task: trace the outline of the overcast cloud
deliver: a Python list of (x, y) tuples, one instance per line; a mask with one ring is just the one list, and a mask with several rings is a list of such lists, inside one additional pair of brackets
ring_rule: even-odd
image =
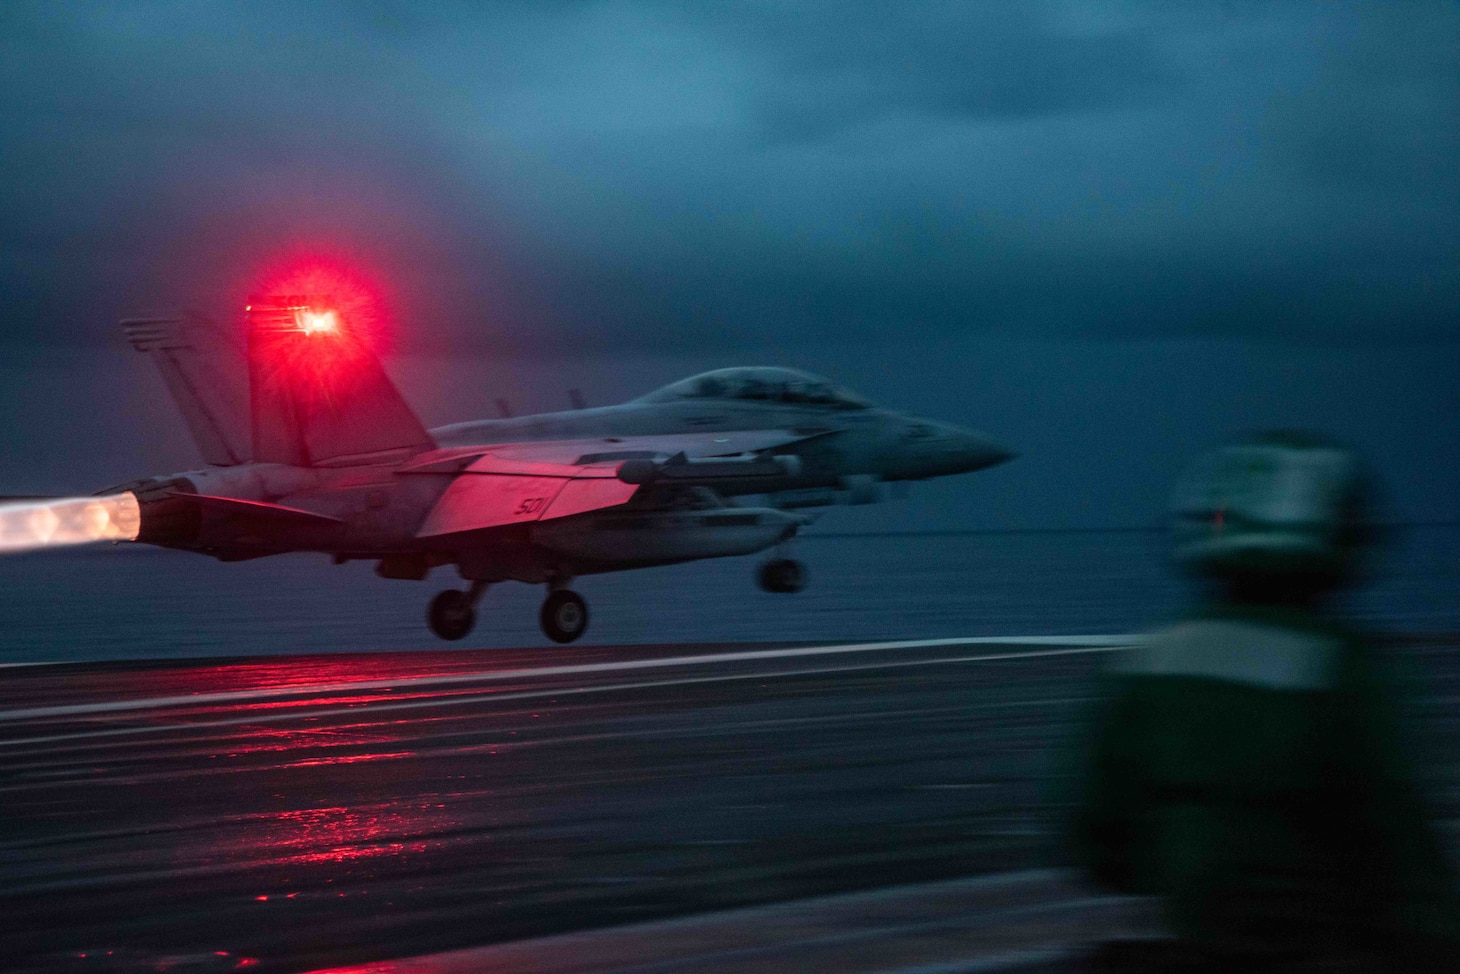
[(1311, 342), (1456, 339), (1460, 276), (1460, 13), (1455, 3), (993, 4), (423, 4), (6, 4), (0, 11), (0, 299), (6, 343), (110, 342), (112, 320), (126, 310), (193, 304), (224, 314), (280, 254), (310, 250), (345, 256), (378, 275), (393, 298), (405, 346), (577, 350), (714, 347), (979, 333), (1086, 337), (1259, 336)]

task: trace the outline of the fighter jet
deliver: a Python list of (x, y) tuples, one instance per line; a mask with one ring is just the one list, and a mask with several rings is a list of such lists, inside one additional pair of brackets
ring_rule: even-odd
[[(881, 500), (889, 484), (980, 470), (1011, 459), (1012, 453), (980, 433), (883, 409), (823, 378), (782, 367), (729, 368), (697, 375), (620, 405), (424, 428), (382, 368), (378, 355), (328, 296), (286, 295), (251, 299), (241, 332), (248, 390), (231, 398), (217, 355), (223, 332), (191, 318), (141, 318), (122, 322), (131, 344), (154, 359), (204, 458), (204, 468), (120, 484), (99, 494), (109, 501), (55, 510), (48, 522), (54, 532), (73, 522), (101, 528), (96, 536), (163, 546), (235, 561), (291, 552), (321, 552), (340, 562), (370, 560), (384, 579), (424, 580), (433, 569), (453, 565), (466, 587), (443, 590), (429, 604), (428, 626), (440, 639), (459, 640), (472, 630), (479, 601), (492, 585), (509, 580), (546, 586), (540, 624), (547, 637), (563, 644), (582, 637), (590, 618), (585, 600), (569, 587), (576, 576), (782, 549), (808, 521), (807, 508)], [(781, 553), (759, 565), (758, 584), (769, 592), (797, 593), (807, 582), (805, 565)]]

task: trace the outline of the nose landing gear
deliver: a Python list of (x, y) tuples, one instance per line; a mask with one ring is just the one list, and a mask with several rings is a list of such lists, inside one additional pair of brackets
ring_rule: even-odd
[(435, 635), (444, 640), (455, 641), (465, 637), (472, 629), (476, 619), (475, 604), (489, 587), (486, 583), (474, 582), (467, 591), (448, 589), (437, 594), (429, 605), (427, 615), (429, 627)]
[(764, 591), (774, 593), (797, 593), (804, 589), (808, 579), (807, 567), (802, 562), (788, 558), (778, 558), (766, 562), (760, 566), (757, 575), (757, 583)]
[(586, 604), (583, 598), (572, 590), (558, 589), (549, 594), (540, 611), (540, 623), (544, 634), (557, 643), (570, 643), (579, 638), (586, 630), (589, 618)]

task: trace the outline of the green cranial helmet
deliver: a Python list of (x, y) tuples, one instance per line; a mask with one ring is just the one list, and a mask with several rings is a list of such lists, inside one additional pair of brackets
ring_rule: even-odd
[(1340, 582), (1354, 571), (1359, 553), (1369, 539), (1370, 482), (1357, 456), (1342, 445), (1305, 434), (1277, 433), (1258, 435), (1200, 456), (1179, 478), (1171, 497), (1173, 558), (1192, 573), (1222, 577), (1311, 577)]

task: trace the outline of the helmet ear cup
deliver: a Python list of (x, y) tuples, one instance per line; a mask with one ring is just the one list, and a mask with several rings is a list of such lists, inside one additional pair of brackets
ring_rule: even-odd
[(1198, 458), (1177, 480), (1171, 499), (1173, 561), (1195, 574), (1231, 579), (1313, 579), (1337, 585), (1354, 572), (1360, 552), (1374, 541), (1370, 479), (1352, 450), (1316, 436), (1289, 434), (1261, 434), (1215, 450)]

